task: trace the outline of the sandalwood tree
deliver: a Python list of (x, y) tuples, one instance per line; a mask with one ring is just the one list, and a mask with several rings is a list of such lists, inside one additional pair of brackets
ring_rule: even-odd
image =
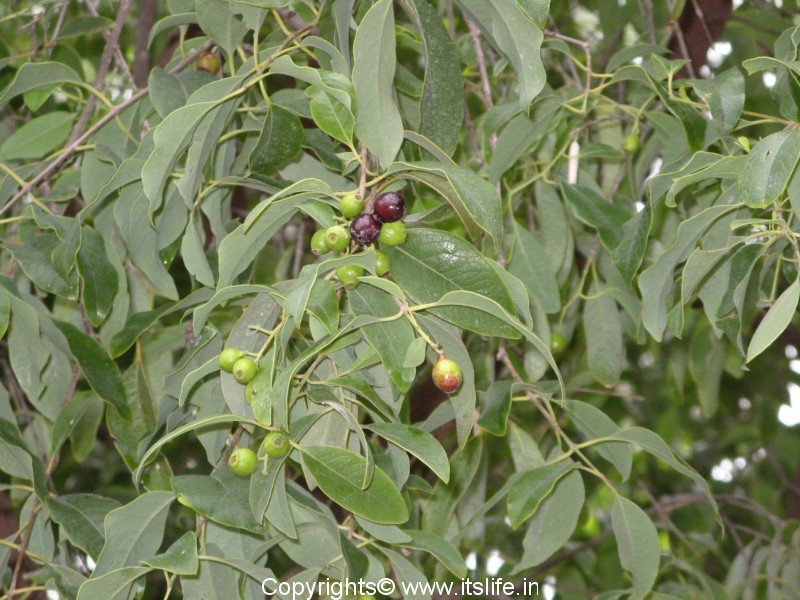
[[(279, 583), (384, 583), (345, 596), (423, 599), (458, 596), (464, 579), (503, 578), (511, 587), (484, 589), (478, 597), (530, 597), (565, 598), (799, 598), (800, 587), (800, 406), (797, 311), (800, 295), (800, 29), (792, 0), (572, 0), (6, 0), (0, 7), (0, 547), (2, 598), (126, 599), (298, 598)], [(406, 587), (419, 582), (456, 583), (452, 591)], [(317, 596), (339, 600), (330, 586)]]

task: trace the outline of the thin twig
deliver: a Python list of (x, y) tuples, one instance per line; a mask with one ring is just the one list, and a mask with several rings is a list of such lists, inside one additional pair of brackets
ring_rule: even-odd
[[(118, 14), (113, 28), (106, 38), (106, 44), (103, 52), (101, 56), (100, 63), (95, 80), (94, 87), (98, 89), (103, 83), (116, 51), (119, 51), (118, 42), (130, 8), (131, 0), (121, 0)], [(69, 142), (70, 144), (80, 137), (84, 131), (93, 112), (96, 105), (96, 95), (90, 95), (84, 108), (79, 118), (70, 135)], [(89, 2), (90, 10), (94, 8)]]
[[(149, 93), (149, 89), (145, 87), (137, 91), (127, 100), (116, 106), (103, 116), (82, 135), (66, 147), (58, 157), (33, 178), (0, 209), (0, 214), (5, 213), (10, 207), (21, 199), (32, 189), (55, 172), (75, 151), (108, 123)], [(175, 67), (168, 72), (174, 74), (182, 70), (191, 63), (201, 54), (211, 48), (212, 42), (208, 41), (188, 55)]]

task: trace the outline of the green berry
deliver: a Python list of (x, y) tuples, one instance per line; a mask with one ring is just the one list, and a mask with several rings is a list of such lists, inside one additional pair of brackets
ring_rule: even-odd
[(629, 134), (625, 136), (623, 143), (623, 148), (626, 153), (633, 154), (637, 152), (640, 148), (641, 144), (639, 137), (635, 134)]
[(382, 245), (391, 246), (395, 246), (405, 243), (407, 235), (404, 224), (400, 221), (395, 221), (397, 222), (384, 223), (379, 234), (378, 240)]
[(342, 216), (348, 219), (354, 218), (362, 213), (364, 209), (364, 202), (357, 194), (347, 194), (340, 200), (340, 209)]
[(376, 275), (380, 277), (388, 273), (390, 265), (389, 259), (388, 255), (384, 252), (380, 250), (376, 250)]
[(261, 443), (261, 447), (269, 458), (280, 458), (287, 455), (290, 451), (291, 447), (288, 436), (281, 432), (274, 431), (267, 434)]
[(355, 288), (359, 282), (358, 278), (364, 275), (364, 271), (363, 267), (356, 265), (345, 265), (336, 269), (336, 277), (346, 288), (351, 289)]
[(312, 236), (310, 245), (312, 253), (316, 256), (322, 255), (328, 253), (330, 250), (327, 245), (326, 240), (326, 230), (318, 230)]
[(462, 370), (457, 362), (441, 354), (433, 369), (432, 374), (433, 381), (436, 387), (446, 394), (453, 394), (460, 388), (463, 379)]
[(233, 371), (234, 363), (245, 355), (245, 352), (241, 350), (233, 348), (227, 348), (222, 351), (219, 358), (219, 364), (221, 369), (229, 373)]
[(247, 448), (236, 448), (230, 455), (228, 463), (234, 473), (240, 476), (249, 476), (253, 474), (257, 467), (257, 457), (255, 452)]
[(347, 249), (350, 243), (351, 236), (348, 230), (341, 226), (331, 226), (325, 232), (325, 240), (328, 250), (337, 252), (341, 252)]
[(221, 66), (221, 62), (219, 57), (216, 53), (210, 52), (204, 52), (197, 60), (197, 65), (198, 69), (214, 74), (218, 73)]
[(253, 380), (257, 373), (258, 369), (257, 365), (253, 359), (246, 357), (244, 357), (239, 359), (234, 363), (232, 373), (234, 377), (239, 383), (246, 384)]
[(553, 332), (551, 336), (551, 350), (553, 354), (560, 354), (566, 349), (567, 345), (567, 340), (563, 333), (559, 332)]

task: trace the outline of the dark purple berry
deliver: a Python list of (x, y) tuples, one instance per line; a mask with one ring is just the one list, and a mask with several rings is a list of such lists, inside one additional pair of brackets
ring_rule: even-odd
[(359, 244), (366, 245), (373, 244), (380, 234), (381, 224), (375, 216), (371, 214), (361, 214), (352, 221), (350, 227), (350, 231), (352, 238), (356, 240)]
[(399, 193), (393, 192), (387, 192), (378, 197), (375, 201), (374, 206), (374, 210), (375, 214), (380, 221), (384, 223), (389, 223), (399, 221), (405, 214), (405, 202), (403, 198)]

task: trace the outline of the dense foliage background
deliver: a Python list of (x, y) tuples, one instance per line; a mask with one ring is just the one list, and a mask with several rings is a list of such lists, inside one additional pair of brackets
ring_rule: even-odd
[[(542, 596), (562, 598), (800, 598), (800, 393), (796, 310), (800, 296), (800, 129), (800, 27), (795, 2), (704, 0), (326, 0), (9, 0), (0, 4), (0, 369), (0, 558), (4, 598), (262, 598), (262, 579), (444, 581), (491, 576), (542, 582)], [(408, 204), (405, 243), (379, 246), (389, 259), (389, 275), (376, 277), (376, 249), (352, 244), (345, 254), (311, 254), (311, 234), (342, 223), (340, 199), (360, 193), (370, 211), (378, 193), (399, 190)], [(237, 476), (226, 463), (234, 447), (257, 450), (267, 430), (287, 432), (293, 443), (288, 457), (261, 459), (253, 476)], [(223, 347), (245, 350), (258, 362), (258, 375), (246, 388), (217, 364)], [(449, 398), (431, 385), (431, 368), (441, 351), (461, 365), (464, 382)], [(357, 285), (344, 290), (336, 274), (343, 264), (366, 269)]]

